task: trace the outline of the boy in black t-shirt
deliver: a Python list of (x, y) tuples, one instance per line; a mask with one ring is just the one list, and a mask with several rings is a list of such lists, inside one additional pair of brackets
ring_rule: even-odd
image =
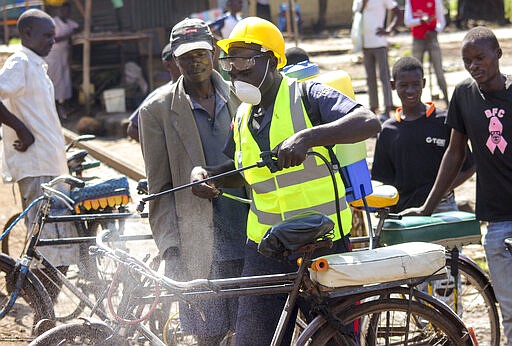
[(512, 237), (512, 119), (512, 76), (500, 73), (499, 60), (503, 54), (497, 38), (490, 29), (483, 27), (475, 27), (468, 32), (462, 42), (462, 59), (466, 70), (470, 73), (471, 77), (458, 84), (453, 92), (447, 118), (447, 124), (452, 128), (450, 144), (443, 158), (433, 189), (424, 204), (420, 207), (404, 211), (406, 215), (430, 215), (437, 203), (452, 184), (464, 159), (465, 148), (469, 139), (473, 150), (477, 173), (476, 206), (476, 216), (478, 220), (487, 221), (487, 233), (482, 237), (493, 288), (501, 309), (504, 332), (508, 340), (507, 346), (512, 346), (512, 259), (504, 244), (504, 239)]
[[(374, 160), (372, 171), (372, 179), (395, 186), (399, 190), (400, 199), (393, 211), (399, 212), (407, 208), (421, 205), (425, 200), (433, 186), (442, 157), (449, 143), (451, 129), (445, 125), (446, 111), (437, 110), (432, 102), (425, 103), (421, 101), (422, 91), (425, 85), (424, 73), (421, 63), (415, 57), (404, 57), (397, 61), (392, 70), (391, 88), (397, 92), (402, 104), (397, 110), (395, 118), (391, 118), (384, 123), (376, 144)], [(453, 192), (453, 188), (459, 185), (471, 176), (474, 172), (474, 167), (472, 159), (470, 155), (454, 183), (436, 208), (437, 212), (457, 209)]]

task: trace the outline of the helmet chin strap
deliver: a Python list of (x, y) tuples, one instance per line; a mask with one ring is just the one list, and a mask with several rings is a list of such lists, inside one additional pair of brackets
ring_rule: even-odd
[(261, 81), (258, 86), (258, 90), (260, 88), (264, 81), (266, 77), (268, 72), (269, 64), (270, 59), (267, 60), (267, 61), (265, 73)]

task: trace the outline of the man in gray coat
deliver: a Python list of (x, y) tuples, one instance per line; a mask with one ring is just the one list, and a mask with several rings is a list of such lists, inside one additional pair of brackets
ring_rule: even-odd
[[(227, 160), (222, 152), (230, 130), (230, 125), (240, 101), (231, 93), (229, 85), (213, 68), (213, 37), (207, 25), (199, 19), (185, 19), (173, 27), (170, 40), (173, 55), (182, 75), (175, 83), (165, 86), (143, 104), (140, 110), (140, 126), (139, 131), (148, 181), (149, 193), (156, 193), (189, 183), (191, 170), (196, 166), (203, 165), (212, 166)], [(240, 276), (243, 264), (243, 249), (245, 242), (245, 225), (248, 206), (223, 196), (209, 200), (199, 199), (187, 189), (171, 194), (167, 194), (149, 203), (149, 221), (157, 245), (166, 262), (166, 276), (181, 280), (197, 278), (223, 278)], [(206, 321), (202, 321), (196, 310), (187, 308), (186, 304), (180, 305), (180, 319), (183, 330), (197, 336), (199, 345), (217, 345), (230, 329), (234, 330), (237, 300), (232, 298), (199, 302), (201, 309), (206, 315)], [(225, 193), (245, 197), (245, 189), (225, 189)]]

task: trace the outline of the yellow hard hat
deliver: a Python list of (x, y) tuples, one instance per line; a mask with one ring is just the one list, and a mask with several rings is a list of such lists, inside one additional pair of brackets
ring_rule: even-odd
[(67, 2), (67, 0), (45, 0), (45, 4), (51, 6), (60, 6)]
[(218, 41), (217, 44), (221, 49), (227, 53), (229, 48), (232, 43), (239, 42), (256, 44), (261, 46), (265, 49), (273, 52), (273, 53), (278, 60), (277, 68), (280, 69), (286, 65), (285, 46), (283, 35), (277, 27), (272, 23), (264, 19), (257, 17), (247, 17), (238, 22), (233, 29), (229, 37), (229, 38)]

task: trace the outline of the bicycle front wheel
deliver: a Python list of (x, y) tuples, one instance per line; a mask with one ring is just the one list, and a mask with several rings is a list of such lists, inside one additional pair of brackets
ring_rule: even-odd
[[(20, 257), (24, 249), (28, 232), (24, 220), (20, 220), (14, 227), (5, 237), (1, 242), (1, 248), (2, 252), (14, 258)], [(21, 213), (16, 213), (9, 218), (3, 228), (3, 232), (18, 218)]]
[[(311, 345), (384, 345), (473, 345), (464, 326), (441, 314), (439, 310), (419, 302), (396, 298), (384, 298), (347, 306), (335, 314), (337, 321), (333, 323), (326, 322), (311, 338)], [(334, 325), (354, 326), (349, 334), (346, 329), (338, 328)]]
[(63, 346), (68, 345), (118, 345), (119, 340), (115, 341), (109, 339), (113, 333), (111, 329), (105, 325), (100, 323), (90, 323), (87, 321), (83, 322), (78, 322), (61, 325), (51, 329), (41, 335), (31, 342), (29, 346), (36, 346), (59, 345)]
[[(6, 316), (0, 320), (0, 345), (4, 342), (13, 342), (30, 341), (33, 337), (35, 325), (42, 319), (48, 319), (54, 321), (55, 317), (49, 296), (42, 285), (33, 274), (29, 272), (18, 297), (14, 305)], [(0, 309), (4, 309), (9, 301), (11, 293), (14, 287), (13, 276), (15, 273), (15, 261), (8, 256), (0, 253)]]

